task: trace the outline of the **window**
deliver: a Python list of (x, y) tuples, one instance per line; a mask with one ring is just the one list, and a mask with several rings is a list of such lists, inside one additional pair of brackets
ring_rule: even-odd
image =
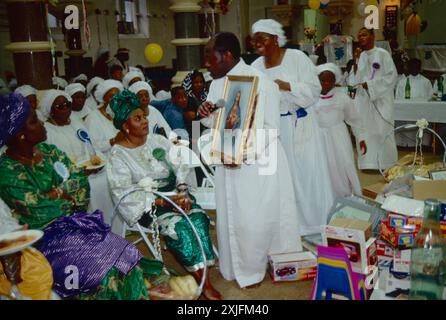
[(115, 0), (116, 6), (117, 16), (118, 32), (121, 37), (134, 37), (149, 38), (149, 30), (148, 11), (147, 0)]

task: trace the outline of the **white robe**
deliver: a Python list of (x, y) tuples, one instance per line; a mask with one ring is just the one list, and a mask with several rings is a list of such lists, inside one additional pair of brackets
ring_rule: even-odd
[[(322, 227), (327, 223), (326, 219), (334, 202), (334, 197), (327, 160), (327, 154), (314, 111), (313, 105), (317, 102), (321, 88), (314, 66), (306, 55), (298, 50), (287, 49), (281, 64), (273, 68), (265, 69), (264, 57), (259, 58), (251, 65), (262, 71), (273, 81), (277, 79), (290, 83), (291, 92), (281, 91), (280, 112), (280, 138), (286, 153), (290, 167), (299, 208), (299, 224), (301, 234), (317, 233), (321, 231)], [(303, 107), (309, 115), (297, 119), (296, 110)], [(276, 107), (275, 112), (279, 113)]]
[[(395, 98), (398, 100), (405, 100), (405, 89), (407, 81), (409, 79), (410, 87), (410, 100), (415, 101), (427, 101), (431, 99), (434, 92), (431, 81), (420, 74), (416, 75), (417, 76), (410, 75), (400, 80), (397, 84)], [(417, 131), (415, 128), (411, 130), (405, 130), (404, 132), (400, 132), (396, 133), (395, 138), (398, 146), (407, 146), (411, 147), (415, 146), (415, 143)], [(431, 133), (425, 132), (423, 136), (423, 145), (430, 146), (431, 142)], [(415, 122), (403, 121), (395, 121), (395, 128), (405, 124), (413, 123)]]
[[(77, 136), (77, 130), (82, 129), (88, 132), (81, 120), (75, 115), (72, 115), (70, 125), (62, 126), (57, 126), (47, 122), (44, 124), (47, 131), (47, 139), (46, 143), (54, 145), (61, 150), (66, 153), (69, 158), (75, 163), (84, 160), (88, 160), (92, 151), (88, 145), (80, 140)], [(105, 170), (101, 170), (100, 172), (88, 176), (90, 187), (90, 202), (88, 210), (92, 212), (99, 209), (103, 212), (104, 220), (107, 224), (111, 224), (111, 217), (113, 209), (113, 205), (111, 197)], [(103, 159), (106, 156), (99, 154)]]
[(410, 75), (400, 80), (397, 84), (395, 98), (399, 100), (400, 99), (405, 99), (405, 90), (407, 79), (409, 79), (410, 87), (410, 100), (427, 101), (431, 99), (433, 94), (433, 88), (430, 80), (426, 78), (420, 74), (416, 75), (417, 76)]
[(85, 120), (85, 125), (95, 148), (99, 150), (107, 156), (111, 148), (110, 140), (116, 136), (119, 130), (114, 127), (113, 122), (108, 119), (101, 113), (99, 109), (96, 109), (89, 114)]
[[(166, 151), (166, 157), (169, 157), (169, 151), (172, 146), (171, 142), (162, 136), (151, 134), (148, 138), (146, 144), (140, 147), (133, 149), (126, 148), (119, 145), (114, 145), (110, 153), (109, 164), (106, 169), (109, 182), (114, 202), (116, 203), (128, 192), (135, 188), (142, 179), (149, 177), (155, 180), (169, 177), (169, 169), (165, 163), (162, 163), (153, 158), (153, 150), (160, 147)], [(130, 227), (140, 220), (144, 213), (150, 209), (155, 198), (153, 194), (141, 191), (129, 195), (123, 199), (119, 207), (121, 215), (116, 216), (112, 229), (115, 233), (120, 234), (125, 220)], [(186, 182), (189, 171), (188, 166), (182, 163), (172, 162), (176, 173), (177, 184)]]
[[(357, 145), (358, 159), (358, 166), (360, 170), (371, 169), (385, 169), (391, 167), (396, 163), (398, 155), (393, 131), (394, 127), (394, 89), (396, 84), (397, 72), (391, 56), (387, 51), (381, 48), (374, 47), (373, 49), (362, 52), (359, 59), (357, 72), (354, 76), (354, 84), (358, 84), (367, 82), (368, 90), (365, 90), (362, 86), (358, 86), (355, 101), (355, 105), (360, 115), (364, 131), (364, 135), (367, 145), (367, 153), (363, 156), (360, 151), (359, 145)], [(376, 68), (371, 67), (375, 65)]]
[(362, 194), (360, 182), (357, 174), (351, 139), (345, 121), (351, 126), (357, 140), (359, 141), (363, 140), (361, 133), (361, 121), (353, 100), (340, 88), (335, 88), (325, 95), (321, 95), (319, 100), (315, 107), (318, 122), (321, 129), (322, 137), (327, 150), (328, 161), (331, 180), (335, 194), (339, 197), (351, 196), (353, 194), (360, 195)]
[[(242, 164), (240, 168), (231, 169), (221, 166), (217, 167), (216, 174), (217, 235), (220, 259), (220, 272), (226, 280), (236, 280), (241, 288), (261, 282), (265, 276), (267, 265), (267, 257), (269, 253), (301, 251), (302, 247), (298, 229), (297, 208), (287, 161), (282, 145), (279, 140), (275, 139), (267, 144), (262, 144), (259, 149), (264, 151), (256, 153), (258, 161), (254, 164)], [(279, 92), (276, 85), (266, 78), (264, 74), (245, 64), (242, 59), (227, 75), (259, 76), (259, 83), (257, 91), (259, 95), (254, 125), (256, 129), (277, 130), (279, 126), (279, 115), (277, 111), (279, 103)], [(223, 98), (225, 78), (213, 80), (209, 91), (208, 100), (214, 103)], [(275, 171), (268, 175), (260, 174), (263, 167), (260, 163), (274, 166)], [(273, 149), (277, 145), (277, 153)]]

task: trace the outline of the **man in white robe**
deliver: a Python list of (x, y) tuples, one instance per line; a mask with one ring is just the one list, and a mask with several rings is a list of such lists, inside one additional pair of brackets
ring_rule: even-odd
[[(214, 103), (224, 97), (225, 75), (259, 76), (257, 91), (257, 107), (253, 126), (257, 129), (275, 133), (275, 138), (257, 148), (255, 163), (243, 163), (240, 167), (218, 166), (216, 172), (217, 237), (220, 257), (220, 270), (225, 280), (236, 280), (240, 287), (246, 287), (258, 284), (263, 280), (267, 266), (267, 257), (269, 253), (289, 252), (302, 250), (298, 227), (296, 202), (288, 164), (283, 148), (277, 137), (279, 122), (278, 106), (280, 102), (280, 94), (277, 86), (259, 71), (245, 64), (240, 57), (240, 43), (233, 33), (220, 33), (206, 45), (206, 66), (214, 79), (211, 85), (207, 101), (199, 109), (199, 115), (206, 118), (201, 122), (210, 127), (215, 113), (210, 114)], [(271, 172), (262, 172), (262, 163), (272, 168)], [(257, 130), (256, 142), (260, 141)]]
[(397, 76), (397, 71), (391, 56), (387, 51), (381, 48), (375, 47), (374, 40), (374, 31), (363, 28), (358, 32), (358, 40), (362, 51), (360, 55), (359, 60), (354, 66), (354, 83), (357, 87), (355, 99), (355, 105), (360, 115), (364, 132), (364, 138), (367, 143), (367, 153), (363, 156), (357, 144), (358, 158), (358, 166), (360, 170), (370, 170), (385, 169), (391, 167), (396, 163), (398, 155), (393, 131), (394, 129), (394, 92)]
[[(425, 101), (423, 102), (429, 101), (432, 97), (434, 92), (431, 81), (425, 77), (420, 73), (422, 68), (421, 62), (419, 59), (413, 58), (408, 63), (408, 67), (409, 75), (405, 79), (401, 79), (397, 84), (395, 98), (398, 100)], [(396, 141), (398, 146), (411, 147), (415, 146), (415, 143), (417, 131), (415, 128), (410, 130), (406, 130), (399, 132), (395, 135)], [(431, 142), (431, 135), (426, 131), (423, 136), (423, 145), (430, 146)], [(412, 122), (402, 121), (396, 121), (396, 127), (406, 124), (410, 124)]]

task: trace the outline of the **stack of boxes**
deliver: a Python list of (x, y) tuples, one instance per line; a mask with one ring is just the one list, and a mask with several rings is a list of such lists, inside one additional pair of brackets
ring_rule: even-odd
[[(410, 269), (411, 249), (415, 243), (415, 239), (422, 226), (423, 220), (422, 215), (420, 216), (416, 207), (421, 206), (422, 209), (424, 205), (422, 201), (409, 200), (413, 202), (412, 208), (407, 207), (407, 202), (409, 199), (401, 198), (402, 199), (394, 198), (382, 205), (388, 212), (388, 218), (381, 221), (381, 227), (380, 236), (377, 242), (377, 249), (378, 263), (380, 274), (380, 287), (388, 296), (397, 297), (401, 294), (407, 294), (410, 287)], [(443, 204), (441, 210), (441, 226), (443, 234), (446, 235), (446, 205)], [(416, 217), (414, 212), (418, 212)], [(403, 211), (402, 207), (406, 207)]]

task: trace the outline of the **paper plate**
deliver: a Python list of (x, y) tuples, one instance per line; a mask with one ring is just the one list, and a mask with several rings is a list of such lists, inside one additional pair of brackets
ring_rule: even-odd
[(98, 165), (94, 166), (88, 166), (86, 167), (82, 165), (90, 161), (89, 159), (85, 159), (87, 160), (83, 160), (76, 163), (76, 166), (79, 167), (84, 168), (88, 170), (94, 170), (102, 168), (106, 165), (106, 161), (104, 159), (100, 159), (102, 160), (102, 163)]
[[(4, 256), (12, 254), (21, 251), (26, 248), (32, 245), (44, 236), (43, 231), (37, 230), (24, 230), (22, 231), (18, 231), (0, 235), (0, 256)], [(2, 248), (2, 244), (6, 241), (10, 241), (19, 240), (26, 237), (26, 241), (21, 241), (15, 246), (14, 242), (6, 247)]]

